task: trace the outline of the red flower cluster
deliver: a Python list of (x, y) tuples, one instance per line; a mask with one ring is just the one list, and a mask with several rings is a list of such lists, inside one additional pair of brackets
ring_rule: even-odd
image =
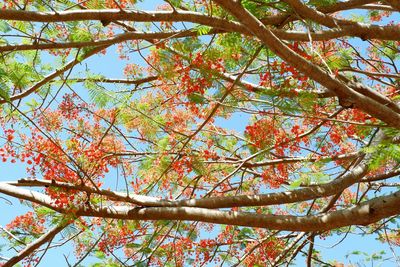
[(245, 134), (250, 140), (257, 148), (264, 148), (277, 143), (284, 142), (288, 140), (287, 136), (284, 130), (279, 128), (277, 123), (273, 120), (269, 118), (264, 118), (257, 121), (252, 125), (246, 126), (245, 130)]
[(274, 188), (278, 188), (287, 181), (289, 173), (287, 167), (287, 165), (283, 164), (277, 164), (276, 167), (271, 166), (265, 170), (264, 171), (261, 176), (264, 182), (268, 183), (270, 187), (271, 188), (276, 189)]
[(45, 220), (44, 216), (40, 216), (36, 213), (30, 211), (23, 215), (18, 216), (11, 222), (5, 227), (10, 230), (14, 229), (18, 229), (20, 231), (24, 231), (29, 234), (36, 235), (41, 234), (44, 232), (45, 228), (44, 226)]
[(192, 160), (190, 157), (183, 157), (180, 159), (176, 160), (172, 163), (171, 167), (178, 175), (179, 179), (183, 178), (184, 175), (190, 173), (192, 170), (193, 169)]
[[(246, 258), (244, 262), (246, 266), (268, 266), (281, 252), (284, 247), (284, 245), (282, 241), (275, 239), (271, 239), (267, 241), (258, 246), (257, 253), (252, 253)], [(249, 242), (246, 247), (246, 252), (252, 249), (256, 244)]]
[(214, 160), (218, 159), (219, 158), (218, 155), (215, 151), (205, 150), (203, 152), (204, 155), (202, 156), (207, 160), (211, 159)]

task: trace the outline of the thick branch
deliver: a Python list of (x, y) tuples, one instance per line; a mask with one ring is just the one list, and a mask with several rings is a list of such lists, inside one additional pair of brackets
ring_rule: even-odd
[[(285, 2), (289, 4), (294, 10), (294, 11), (302, 17), (316, 22), (320, 24), (331, 28), (335, 28), (339, 26), (341, 24), (340, 21), (334, 18), (319, 11), (313, 9), (302, 3), (301, 1), (297, 0), (282, 0)], [(348, 23), (353, 23), (349, 21)]]
[[(367, 165), (361, 162), (359, 165), (340, 177), (328, 183), (321, 185), (303, 188), (286, 192), (252, 195), (248, 195), (204, 198), (172, 201), (132, 194), (127, 195), (123, 193), (104, 190), (99, 191), (93, 188), (86, 186), (78, 186), (65, 183), (39, 180), (20, 180), (16, 183), (10, 182), (8, 183), (4, 182), (0, 183), (0, 192), (12, 196), (29, 200), (39, 204), (46, 205), (51, 208), (51, 199), (34, 191), (19, 189), (15, 186), (55, 186), (61, 188), (79, 190), (91, 193), (96, 193), (114, 199), (146, 207), (198, 207), (211, 209), (237, 207), (256, 206), (263, 206), (292, 203), (310, 200), (317, 198), (330, 196), (350, 186), (361, 179), (367, 173)], [(30, 198), (31, 193), (35, 193), (35, 197)], [(46, 197), (45, 199), (37, 199), (41, 196)]]
[[(46, 198), (40, 198), (40, 202), (35, 202), (42, 205), (45, 203), (49, 204), (47, 206), (51, 208), (52, 200), (44, 195), (37, 195), (40, 194), (34, 191), (30, 191), (25, 189), (16, 189), (16, 186), (28, 186), (53, 187), (86, 192), (92, 194), (98, 194), (107, 197), (112, 200), (122, 201), (128, 203), (134, 204), (140, 206), (168, 206), (171, 201), (165, 200), (161, 200), (160, 198), (145, 196), (146, 195), (127, 194), (120, 192), (115, 192), (108, 190), (98, 190), (92, 187), (84, 185), (76, 185), (68, 183), (54, 181), (42, 180), (21, 179), (16, 182), (0, 182), (0, 192), (8, 195), (20, 198), (24, 198), (29, 197), (29, 192), (33, 192), (35, 195), (35, 197), (42, 196)], [(33, 198), (28, 200), (33, 201)], [(20, 190), (26, 190), (24, 191), (18, 191)]]
[(11, 20), (35, 22), (59, 22), (92, 20), (105, 21), (124, 21), (147, 22), (165, 21), (166, 22), (190, 22), (210, 26), (219, 29), (228, 29), (239, 32), (244, 32), (248, 31), (244, 27), (237, 23), (228, 21), (223, 19), (206, 15), (196, 12), (179, 10), (171, 11), (146, 11), (130, 10), (108, 9), (104, 9), (100, 10), (75, 10), (52, 12), (39, 12), (19, 10), (0, 10), (0, 20)]
[[(400, 27), (396, 26), (363, 25), (362, 27), (357, 27), (350, 25), (352, 26), (346, 26), (339, 29), (335, 29), (324, 31), (319, 31), (310, 33), (298, 31), (270, 30), (279, 38), (290, 41), (324, 41), (337, 38), (346, 37), (359, 37), (363, 39), (400, 40)], [(138, 40), (161, 39), (180, 38), (184, 37), (199, 36), (200, 34), (193, 30), (184, 30), (186, 31), (168, 32), (131, 32), (120, 34), (108, 39), (91, 41), (77, 42), (67, 42), (61, 43), (59, 42), (26, 44), (16, 45), (6, 45), (0, 46), (0, 52), (35, 50), (64, 49), (89, 47), (103, 45), (110, 45), (126, 41)], [(217, 30), (213, 29), (207, 33), (208, 35), (220, 33), (230, 32), (229, 29), (225, 30)], [(250, 33), (246, 31), (242, 31), (238, 33), (249, 35)]]
[[(195, 221), (222, 224), (264, 228), (274, 230), (299, 231), (320, 231), (329, 230), (350, 225), (367, 225), (388, 217), (400, 214), (400, 192), (396, 192), (387, 196), (379, 197), (362, 203), (355, 207), (322, 215), (304, 216), (276, 215), (271, 215), (243, 212), (221, 211), (202, 208), (182, 207), (162, 207), (134, 208), (127, 206), (111, 206), (102, 208), (82, 207), (74, 214), (77, 216), (85, 216), (131, 220), (178, 220)], [(30, 194), (19, 194), (22, 199), (29, 200), (36, 203), (40, 203), (39, 199), (35, 201), (31, 198), (37, 198), (44, 199), (43, 194), (35, 192), (30, 192)], [(16, 191), (25, 190), (8, 185)], [(67, 213), (64, 209), (58, 212)], [(57, 208), (49, 207), (55, 210)]]
[(343, 26), (338, 29), (337, 28), (329, 30), (322, 31), (318, 31), (310, 33), (292, 31), (274, 30), (270, 31), (280, 39), (292, 41), (321, 41), (345, 37), (358, 37), (364, 40), (370, 39), (389, 40), (400, 40), (400, 26), (382, 26), (376, 25), (358, 24), (353, 25), (349, 25)]
[(20, 45), (6, 45), (0, 46), (0, 52), (13, 51), (36, 50), (61, 49), (76, 48), (80, 48), (97, 46), (110, 45), (126, 41), (133, 40), (160, 39), (164, 39), (173, 37), (175, 38), (193, 36), (197, 36), (198, 32), (187, 30), (183, 31), (173, 32), (129, 32), (121, 34), (116, 35), (108, 39), (100, 40), (77, 42), (53, 43), (55, 42), (47, 43), (24, 44)]
[[(348, 1), (335, 3), (331, 5), (319, 7), (318, 8), (317, 10), (325, 14), (333, 13), (341, 11), (353, 9), (358, 8), (362, 8), (364, 4), (365, 5), (367, 4), (376, 2), (376, 0), (350, 0)], [(272, 15), (261, 19), (261, 20), (265, 25), (269, 25), (280, 26), (284, 23), (285, 23), (298, 20), (298, 16), (294, 16), (293, 14), (283, 13), (279, 13), (281, 14)]]
[(61, 211), (60, 209), (56, 209), (53, 207), (52, 203), (52, 199), (48, 196), (44, 194), (38, 192), (20, 188), (18, 188), (12, 185), (5, 183), (0, 183), (0, 193), (20, 199), (27, 200), (27, 201), (41, 205), (51, 209), (55, 209), (56, 211)]
[[(287, 3), (291, 5), (298, 14), (305, 18), (316, 22), (322, 25), (332, 28), (337, 28), (345, 31), (348, 35), (357, 36), (364, 40), (369, 39), (371, 33), (373, 33), (374, 37), (378, 39), (381, 37), (386, 38), (392, 34), (396, 36), (394, 40), (399, 40), (400, 34), (400, 27), (396, 26), (387, 26), (389, 27), (381, 26), (364, 24), (348, 20), (338, 19), (332, 17), (309, 7), (298, 0), (283, 0)], [(369, 31), (369, 36), (364, 34), (368, 33)]]
[(400, 214), (400, 191), (390, 195), (376, 198), (349, 209), (332, 212), (324, 215), (304, 216), (276, 215), (268, 215), (244, 212), (229, 212), (197, 208), (184, 207), (170, 208), (161, 207), (147, 208), (131, 208), (118, 206), (96, 210), (93, 209), (78, 211), (76, 215), (83, 216), (91, 216), (107, 218), (138, 220), (183, 220), (242, 226), (266, 228), (272, 230), (299, 231), (321, 231), (334, 229), (350, 225), (367, 225), (388, 217)]
[(16, 255), (11, 258), (5, 263), (1, 266), (4, 267), (9, 267), (13, 266), (23, 259), (31, 254), (42, 245), (46, 243), (46, 242), (50, 242), (54, 237), (66, 227), (66, 225), (60, 225), (51, 229), (39, 238), (33, 242), (29, 244), (21, 251)]
[[(138, 11), (126, 11), (131, 14), (128, 18), (124, 12), (113, 10), (85, 10), (60, 12), (60, 16), (55, 16), (53, 12), (45, 13), (17, 10), (5, 10), (0, 12), (0, 18), (9, 18), (8, 11), (14, 14), (11, 20), (20, 20), (24, 21), (27, 16), (34, 14), (38, 21), (44, 21), (48, 22), (63, 21), (75, 18), (74, 20), (82, 20), (89, 19), (102, 20), (106, 17), (118, 17), (131, 21), (164, 21), (165, 18), (169, 21), (188, 21), (214, 27), (206, 34), (213, 34), (227, 32), (237, 32), (248, 35), (252, 34), (247, 29), (239, 24), (222, 19), (205, 15), (200, 13), (183, 11), (179, 11), (176, 17), (170, 16), (170, 12), (148, 11), (145, 16)], [(367, 25), (354, 22), (349, 25), (344, 25), (339, 29), (310, 33), (291, 31), (277, 30), (271, 30), (275, 35), (281, 39), (297, 41), (309, 41), (311, 36), (312, 40), (319, 41), (348, 36), (353, 36), (365, 39), (396, 40), (400, 39), (400, 27), (396, 26), (391, 26)], [(175, 38), (194, 36), (199, 34), (194, 30), (187, 30), (175, 32), (155, 32), (151, 33), (137, 32), (132, 32), (121, 34), (106, 40), (102, 40), (82, 42), (55, 43), (41, 44), (7, 45), (0, 47), (0, 51), (12, 51), (38, 49), (53, 49), (78, 48), (90, 46), (107, 45), (129, 40), (137, 40)], [(143, 16), (136, 16), (140, 14)], [(24, 13), (28, 12), (28, 15)]]
[(400, 2), (397, 0), (385, 0), (385, 2), (387, 2), (389, 4), (398, 11), (400, 11)]

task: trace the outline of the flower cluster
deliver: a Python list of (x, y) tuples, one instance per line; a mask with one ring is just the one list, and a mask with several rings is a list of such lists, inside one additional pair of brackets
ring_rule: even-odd
[(10, 230), (14, 229), (18, 229), (19, 231), (23, 231), (31, 235), (39, 235), (43, 233), (45, 229), (44, 222), (45, 224), (45, 220), (44, 216), (41, 216), (36, 213), (30, 211), (23, 215), (18, 216), (14, 218), (14, 220), (7, 225), (6, 228)]
[(276, 123), (273, 119), (269, 118), (264, 118), (255, 122), (254, 124), (246, 126), (245, 130), (245, 134), (250, 140), (253, 145), (258, 148), (265, 148), (269, 146), (277, 143), (284, 142), (288, 140), (287, 135), (284, 130), (278, 127), (278, 123)]

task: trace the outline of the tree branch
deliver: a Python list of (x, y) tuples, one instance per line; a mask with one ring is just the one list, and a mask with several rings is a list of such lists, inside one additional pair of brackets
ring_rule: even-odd
[[(82, 207), (76, 211), (75, 216), (82, 216), (134, 220), (175, 220), (198, 221), (211, 223), (264, 228), (274, 230), (297, 231), (311, 231), (309, 232), (329, 230), (350, 225), (367, 225), (378, 221), (384, 218), (396, 215), (400, 213), (400, 191), (388, 195), (375, 198), (348, 209), (340, 210), (325, 214), (305, 216), (275, 215), (269, 215), (245, 212), (220, 211), (202, 208), (182, 207), (155, 207), (143, 208), (124, 206), (111, 206), (102, 208)], [(19, 194), (21, 199), (29, 200), (36, 203), (44, 205), (62, 213), (68, 213), (68, 211), (54, 207), (45, 203), (40, 203), (39, 199), (43, 199), (40, 193), (26, 190), (30, 194)], [(25, 190), (9, 185), (7, 186), (17, 188), (15, 191)]]
[(240, 32), (246, 32), (246, 29), (241, 25), (235, 22), (230, 22), (224, 19), (213, 17), (196, 12), (179, 10), (175, 11), (148, 11), (126, 10), (113, 9), (91, 10), (75, 10), (52, 12), (40, 12), (20, 10), (8, 10), (4, 9), (0, 11), (0, 20), (11, 20), (37, 22), (60, 22), (93, 20), (104, 21), (124, 21), (147, 22), (190, 22), (210, 26), (218, 29), (222, 29)]
[(236, 2), (225, 0), (214, 0), (237, 18), (245, 26), (267, 46), (277, 55), (304, 74), (333, 92), (338, 96), (342, 104), (346, 107), (356, 106), (371, 115), (383, 121), (389, 125), (396, 128), (400, 128), (400, 115), (399, 113), (364, 95), (350, 88), (345, 84), (326, 72), (316, 65), (302, 57), (289, 48), (280, 40), (255, 17), (239, 4)]
[[(109, 46), (101, 46), (93, 48), (91, 51), (88, 52), (79, 59), (75, 59), (71, 61), (59, 69), (48, 75), (38, 82), (26, 90), (21, 93), (11, 96), (10, 99), (12, 101), (21, 99), (33, 93), (38, 90), (38, 89), (58, 76), (71, 69), (76, 65), (93, 55), (96, 54), (104, 49), (105, 49)], [(6, 103), (7, 101), (3, 99), (0, 99), (0, 104)]]
[(5, 263), (1, 266), (4, 267), (9, 267), (13, 266), (23, 259), (31, 254), (42, 245), (46, 243), (46, 242), (50, 242), (55, 236), (56, 235), (64, 229), (68, 224), (62, 224), (57, 226), (56, 226), (51, 229), (33, 242), (29, 244), (21, 251), (16, 255), (11, 258)]
[(312, 232), (329, 230), (351, 225), (367, 225), (388, 217), (400, 214), (400, 191), (387, 196), (379, 197), (369, 201), (364, 202), (352, 208), (336, 211), (322, 215), (299, 216), (281, 215), (268, 215), (244, 212), (220, 211), (201, 208), (181, 207), (172, 208), (168, 207), (134, 208), (119, 206), (97, 209), (86, 209), (78, 211), (76, 215), (83, 216), (90, 216), (108, 218), (135, 220), (184, 220), (251, 227), (258, 227), (273, 230), (298, 231), (308, 231)]

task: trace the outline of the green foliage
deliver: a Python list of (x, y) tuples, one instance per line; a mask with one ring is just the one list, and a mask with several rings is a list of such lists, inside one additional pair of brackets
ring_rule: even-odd
[[(0, 82), (0, 99), (1, 98), (7, 101), (7, 102), (10, 101), (10, 97), (9, 92), (4, 89), (2, 89), (5, 88), (2, 85)], [(1, 87), (3, 87), (4, 88), (2, 88)]]
[(77, 57), (76, 56), (77, 61), (81, 61), (85, 59), (88, 55), (89, 54), (93, 52), (93, 50), (97, 49), (97, 47), (85, 47), (83, 48), (81, 48), (83, 49), (79, 50), (79, 53)]
[(55, 211), (46, 207), (40, 207), (36, 208), (36, 212), (39, 216), (54, 215), (55, 213)]
[[(31, 64), (27, 64), (23, 62), (18, 61), (11, 58), (5, 58), (5, 60), (2, 60), (0, 64), (0, 97), (8, 101), (9, 101), (10, 97), (10, 92), (16, 89), (18, 90), (26, 88), (34, 81), (40, 79), (41, 77), (35, 68)], [(30, 54), (26, 54), (29, 59)]]
[(142, 244), (133, 243), (129, 243), (124, 246), (127, 248), (132, 248), (137, 249), (142, 247)]
[[(178, 43), (178, 41), (173, 42), (172, 46), (176, 51), (181, 53), (181, 54), (186, 56), (190, 54), (190, 53), (194, 54), (197, 50), (201, 48), (202, 45), (199, 39), (200, 38), (183, 38), (185, 39), (180, 39)], [(160, 51), (159, 52), (160, 58), (164, 61), (170, 62), (171, 58), (170, 56), (170, 52), (167, 50), (162, 50)]]
[[(249, 0), (242, 0), (241, 3), (245, 8), (253, 14), (258, 17), (268, 16), (271, 12), (271, 6), (274, 6), (279, 9), (286, 7), (286, 4), (275, 1), (268, 0), (264, 0), (265, 3)], [(270, 2), (270, 5), (266, 4)]]
[(33, 25), (31, 24), (26, 23), (22, 21), (13, 21), (8, 24), (14, 29), (20, 32), (31, 32), (33, 29)]
[(302, 182), (304, 185), (308, 185), (312, 183), (317, 183), (315, 184), (323, 183), (329, 180), (330, 176), (327, 174), (321, 171), (316, 171), (318, 172), (303, 172), (300, 174), (300, 178)]
[[(51, 4), (54, 4), (55, 9), (60, 10), (64, 10), (68, 8), (69, 8), (75, 4), (76, 3), (70, 0), (56, 0), (58, 1), (53, 1), (55, 2)], [(42, 7), (44, 9), (47, 7), (44, 5), (37, 5), (38, 7)], [(93, 0), (98, 2), (101, 0)], [(93, 1), (91, 0), (87, 1), (89, 2)]]
[[(63, 235), (69, 238), (70, 238), (77, 235), (79, 232), (81, 230), (74, 225), (67, 225), (61, 232)], [(82, 227), (83, 225), (80, 226), (84, 229), (88, 230), (88, 227)]]
[(106, 257), (105, 253), (99, 250), (97, 250), (94, 252), (94, 256), (99, 259), (105, 259)]
[(209, 33), (212, 29), (211, 27), (204, 25), (197, 25), (193, 30), (197, 32), (199, 36), (200, 35), (205, 35)]
[(192, 163), (193, 171), (198, 175), (204, 175), (206, 172), (206, 167), (203, 162), (199, 157), (194, 156), (193, 158), (192, 156)]
[(238, 236), (239, 239), (244, 239), (253, 238), (254, 232), (254, 230), (253, 229), (244, 227), (245, 228), (241, 228), (239, 233)]
[[(391, 258), (389, 257), (385, 257), (386, 253), (384, 250), (379, 251), (371, 253), (372, 252), (365, 252), (357, 250), (355, 250), (345, 255), (346, 258), (351, 259), (349, 258), (357, 257), (359, 260), (357, 264), (358, 265), (363, 265), (371, 263), (373, 267), (374, 266), (385, 266), (385, 262), (389, 260)], [(354, 259), (351, 260), (354, 261)]]
[(387, 128), (383, 130), (387, 138), (379, 144), (374, 146), (369, 146), (362, 149), (365, 153), (370, 154), (371, 160), (369, 167), (372, 170), (378, 169), (383, 164), (386, 162), (391, 161), (398, 163), (400, 163), (400, 144), (392, 142), (393, 138), (398, 138), (399, 134), (398, 130), (391, 128)]
[(89, 0), (86, 4), (88, 8), (93, 9), (104, 9), (105, 7), (105, 0)]
[(71, 32), (70, 36), (69, 34), (69, 39), (74, 42), (81, 42), (88, 41), (92, 40), (92, 34), (88, 29), (82, 28), (78, 28)]
[(0, 21), (0, 32), (6, 33), (10, 31), (11, 31), (11, 27), (9, 25), (6, 21)]
[(347, 49), (343, 49), (339, 51), (338, 52), (331, 55), (326, 58), (326, 62), (329, 67), (331, 70), (335, 70), (344, 68), (349, 67), (352, 59), (351, 54), (352, 53), (351, 50)]
[(112, 92), (111, 92), (100, 86), (91, 80), (86, 78), (85, 82), (85, 86), (88, 90), (89, 95), (92, 101), (101, 108), (102, 108), (106, 107), (108, 103), (113, 100), (112, 97), (113, 97)]
[(337, 0), (312, 0), (308, 1), (309, 6), (310, 5), (319, 8), (317, 7), (322, 7), (331, 5), (340, 2)]
[(6, 83), (7, 81), (7, 74), (5, 70), (1, 68), (0, 69), (0, 98), (1, 98), (7, 101), (10, 101), (9, 89)]
[(188, 100), (192, 103), (199, 104), (203, 104), (205, 101), (205, 97), (202, 95), (198, 93), (193, 93), (188, 95)]
[(297, 179), (293, 181), (292, 182), (290, 185), (290, 189), (295, 189), (299, 187), (303, 182), (304, 178), (301, 178)]
[(242, 35), (241, 35), (237, 33), (225, 33), (227, 34), (220, 35), (217, 39), (216, 43), (221, 46), (228, 50), (224, 52), (226, 52), (228, 54), (236, 53), (240, 52), (241, 47), (243, 43)]
[(169, 148), (169, 140), (168, 136), (166, 136), (162, 138), (158, 141), (158, 145), (161, 151), (165, 151), (166, 150)]
[(113, 261), (109, 259), (105, 262), (91, 264), (88, 266), (93, 267), (120, 267), (120, 263), (115, 262), (111, 262)]
[(153, 164), (155, 160), (155, 158), (153, 157), (148, 156), (148, 157), (145, 158), (147, 159), (142, 160), (140, 164), (140, 167), (143, 171), (144, 172), (153, 168)]
[(173, 6), (178, 7), (180, 7), (183, 3), (184, 5), (184, 1), (182, 0), (170, 0), (169, 3), (171, 3)]

